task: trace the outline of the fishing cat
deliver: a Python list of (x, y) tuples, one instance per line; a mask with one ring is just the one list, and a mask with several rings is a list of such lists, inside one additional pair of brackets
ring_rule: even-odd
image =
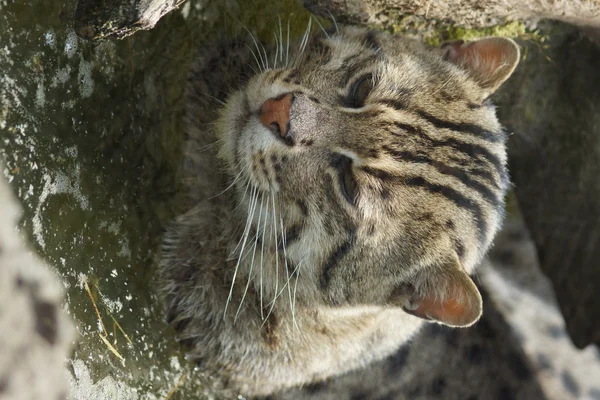
[[(282, 32), (274, 57), (257, 46), (253, 57), (260, 70), (249, 74), (232, 72), (245, 69), (247, 59), (237, 59), (225, 52), (209, 60), (202, 56), (189, 77), (187, 101), (188, 130), (184, 164), (188, 211), (175, 221), (165, 237), (160, 272), (168, 317), (191, 356), (207, 372), (222, 378), (226, 385), (247, 395), (263, 395), (356, 369), (390, 354), (415, 334), (426, 320), (461, 328), (475, 323), (481, 315), (482, 299), (469, 275), (485, 254), (501, 222), (504, 210), (504, 195), (509, 183), (506, 167), (505, 136), (488, 97), (510, 76), (519, 61), (519, 49), (511, 39), (490, 37), (467, 43), (458, 40), (434, 49), (407, 37), (345, 26), (336, 31), (315, 36), (305, 35), (300, 44), (283, 46)], [(217, 117), (207, 104), (207, 94), (226, 100)], [(227, 93), (228, 84), (214, 84), (219, 78), (241, 88)]]

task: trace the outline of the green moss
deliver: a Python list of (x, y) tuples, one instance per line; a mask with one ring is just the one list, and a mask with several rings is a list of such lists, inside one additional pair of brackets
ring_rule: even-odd
[[(219, 10), (227, 16), (224, 28), (229, 34), (234, 35), (245, 34), (245, 29), (249, 29), (251, 32), (256, 34), (258, 40), (264, 43), (275, 43), (275, 33), (279, 34), (280, 25), (283, 32), (283, 39), (286, 40), (288, 25), (289, 24), (291, 39), (301, 36), (304, 32), (311, 17), (309, 12), (304, 8), (299, 5), (297, 0), (283, 0), (275, 2), (271, 0), (252, 0), (248, 6), (241, 8), (237, 2), (225, 2), (225, 6)], [(324, 27), (326, 22), (313, 16), (313, 30), (318, 27), (317, 19)], [(220, 17), (214, 20), (223, 21)]]
[(470, 28), (427, 19), (421, 17), (405, 15), (393, 10), (387, 14), (388, 18), (388, 22), (384, 29), (393, 33), (404, 33), (421, 37), (427, 43), (432, 46), (438, 46), (445, 42), (462, 39), (463, 40), (472, 40), (484, 37), (493, 36), (516, 38), (522, 40), (531, 40), (538, 43), (543, 43), (547, 38), (537, 30), (533, 31), (527, 29), (524, 23), (519, 21), (509, 21), (502, 25), (479, 28)]
[(527, 39), (535, 38), (536, 32), (528, 32), (523, 22), (513, 21), (502, 25), (485, 28), (467, 28), (456, 26), (447, 26), (433, 32), (430, 35), (425, 37), (426, 42), (432, 45), (439, 45), (445, 41), (460, 40), (472, 40), (489, 36), (497, 36), (514, 38)]

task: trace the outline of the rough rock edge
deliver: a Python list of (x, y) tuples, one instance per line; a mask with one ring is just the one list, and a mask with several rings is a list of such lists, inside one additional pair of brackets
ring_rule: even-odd
[(21, 210), (14, 198), (4, 177), (0, 174), (0, 276), (0, 398), (9, 400), (32, 399), (66, 399), (68, 392), (64, 364), (70, 352), (73, 336), (72, 323), (62, 310), (63, 290), (60, 283), (43, 262), (29, 250), (16, 230), (16, 226), (21, 214)]
[(335, 17), (338, 21), (348, 23), (373, 24), (384, 24), (390, 15), (410, 15), (422, 17), (431, 20), (441, 21), (467, 27), (488, 27), (502, 24), (509, 20), (519, 20), (534, 18), (556, 19), (583, 26), (593, 26), (600, 27), (600, 2), (580, 0), (559, 0), (555, 1), (543, 0), (502, 0), (452, 0), (444, 1), (422, 0), (304, 0), (305, 5), (312, 13), (328, 18)]
[(139, 30), (147, 30), (153, 28), (162, 17), (171, 11), (179, 7), (185, 0), (121, 0), (108, 2), (99, 0), (78, 0), (75, 12), (74, 30), (81, 38), (89, 40), (99, 40), (111, 37), (122, 38), (131, 35)]

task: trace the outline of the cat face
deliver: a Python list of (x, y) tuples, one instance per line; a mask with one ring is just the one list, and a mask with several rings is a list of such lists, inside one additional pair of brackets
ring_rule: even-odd
[[(503, 198), (508, 184), (504, 135), (487, 98), (513, 71), (520, 55), (517, 46), (508, 39), (490, 38), (471, 43), (453, 42), (440, 49), (431, 49), (411, 39), (354, 28), (345, 28), (335, 33), (303, 41), (299, 48), (288, 51), (295, 60), (287, 62), (284, 49), (279, 49), (274, 68), (266, 68), (250, 79), (246, 86), (229, 98), (218, 124), (221, 157), (226, 163), (235, 188), (240, 216), (248, 221), (237, 249), (241, 259), (252, 259), (243, 272), (267, 296), (276, 297), (281, 288), (292, 285), (299, 305), (320, 304), (327, 306), (369, 305), (402, 307), (411, 314), (453, 325), (470, 325), (481, 315), (481, 297), (468, 275), (484, 255), (499, 226), (504, 208)], [(258, 268), (257, 244), (260, 248), (260, 263), (268, 262), (268, 269)]]

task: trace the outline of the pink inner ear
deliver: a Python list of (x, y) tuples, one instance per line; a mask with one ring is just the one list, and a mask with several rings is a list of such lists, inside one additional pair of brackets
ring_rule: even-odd
[(415, 298), (411, 301), (412, 305), (410, 308), (405, 307), (405, 311), (421, 318), (429, 320), (434, 320), (452, 326), (469, 326), (478, 320), (482, 311), (482, 304), (481, 297), (477, 288), (468, 275), (461, 271), (456, 270), (451, 278), (446, 277), (446, 282), (444, 291), (445, 295), (441, 297), (434, 292), (427, 292)]
[(419, 307), (413, 311), (415, 315), (425, 319), (431, 319), (439, 321), (449, 325), (453, 325), (455, 326), (469, 324), (471, 323), (469, 316), (472, 312), (468, 311), (465, 303), (460, 303), (454, 298), (447, 299), (443, 301), (437, 301), (430, 298), (426, 298), (419, 301)]
[(464, 46), (461, 48), (462, 56), (467, 68), (471, 70), (476, 71), (478, 76), (484, 79), (492, 80), (497, 70), (505, 65), (506, 65), (506, 55), (501, 47), (483, 40), (481, 42), (475, 42), (469, 46)]
[(510, 40), (499, 38), (486, 38), (473, 42), (465, 43), (462, 41), (451, 42), (444, 45), (443, 48), (447, 49), (446, 57), (450, 61), (466, 69), (471, 75), (483, 87), (494, 89), (507, 79), (514, 69), (518, 61), (519, 53), (518, 47)]

